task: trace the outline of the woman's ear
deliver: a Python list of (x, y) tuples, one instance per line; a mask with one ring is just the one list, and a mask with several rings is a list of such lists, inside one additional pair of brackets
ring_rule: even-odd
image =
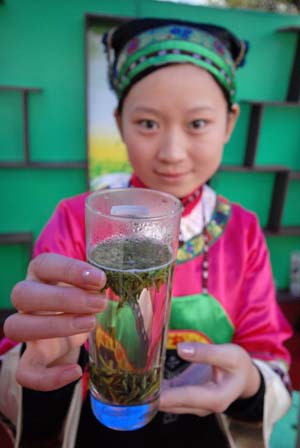
[(227, 143), (228, 142), (230, 138), (238, 118), (240, 114), (240, 108), (238, 104), (236, 103), (234, 104), (233, 104), (228, 114), (227, 125), (225, 137), (225, 143)]
[(114, 114), (116, 125), (118, 129), (120, 135), (123, 141), (122, 123), (121, 115), (120, 114), (117, 108), (116, 110), (115, 108), (114, 113)]

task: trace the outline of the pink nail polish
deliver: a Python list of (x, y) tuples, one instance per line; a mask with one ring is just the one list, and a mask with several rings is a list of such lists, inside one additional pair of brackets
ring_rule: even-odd
[(193, 345), (187, 343), (183, 343), (179, 345), (179, 352), (185, 355), (189, 356), (193, 356), (195, 353), (195, 349)]
[(104, 276), (104, 273), (99, 269), (87, 269), (82, 272), (82, 277), (85, 283), (87, 283), (91, 285), (98, 286), (102, 285)]
[(85, 270), (82, 274), (83, 278), (86, 280), (88, 280), (90, 278), (91, 272), (89, 270)]

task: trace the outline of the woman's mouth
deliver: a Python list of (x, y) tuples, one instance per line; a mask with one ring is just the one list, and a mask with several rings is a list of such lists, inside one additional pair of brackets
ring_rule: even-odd
[(157, 172), (156, 174), (162, 179), (168, 182), (177, 182), (183, 179), (187, 174), (187, 172), (174, 172), (170, 173), (164, 172)]

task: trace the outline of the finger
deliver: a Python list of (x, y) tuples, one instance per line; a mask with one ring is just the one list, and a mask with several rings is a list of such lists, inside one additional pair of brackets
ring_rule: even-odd
[(220, 388), (212, 382), (204, 386), (188, 386), (172, 388), (165, 390), (161, 395), (160, 402), (160, 406), (162, 410), (168, 409), (169, 412), (174, 412), (170, 409), (176, 409), (189, 408), (195, 411), (192, 413), (197, 413), (200, 409), (204, 409), (207, 413), (218, 412), (222, 412), (228, 407), (231, 402), (231, 392), (228, 392), (227, 388)]
[(32, 260), (29, 265), (27, 278), (31, 280), (38, 280), (50, 283), (64, 282), (76, 286), (87, 289), (101, 289), (105, 286), (106, 278), (105, 274), (102, 270), (95, 267), (84, 261), (74, 259), (57, 254), (51, 253), (43, 253)]
[[(208, 407), (203, 405), (211, 398), (211, 394), (208, 396), (206, 388), (201, 388), (201, 386), (184, 386), (182, 387), (176, 387), (167, 389), (162, 392), (160, 399), (160, 406), (163, 410), (167, 409), (184, 408), (188, 407), (193, 408)], [(202, 392), (204, 394), (201, 396)]]
[(166, 413), (177, 414), (191, 414), (196, 415), (202, 417), (212, 414), (212, 411), (211, 411), (204, 409), (196, 409), (188, 407), (165, 408), (163, 408), (160, 406), (159, 410)]
[(107, 301), (103, 295), (97, 294), (93, 291), (89, 291), (73, 287), (65, 286), (57, 286), (36, 282), (38, 281), (25, 280), (17, 284), (13, 290), (11, 295), (12, 303), (17, 310), (25, 312), (36, 312), (51, 311), (82, 314), (93, 313), (104, 309)]
[[(59, 388), (76, 380), (82, 376), (82, 369), (72, 361), (51, 366), (53, 359), (65, 352), (72, 350), (72, 340), (64, 339), (57, 339), (49, 341), (45, 341), (27, 342), (25, 350), (20, 359), (19, 366), (16, 373), (16, 380), (23, 386), (32, 389), (42, 391), (54, 390)], [(79, 355), (79, 346), (74, 350), (74, 360), (77, 360)]]
[(16, 374), (16, 379), (19, 384), (30, 389), (41, 391), (49, 391), (58, 389), (78, 379), (82, 376), (82, 370), (79, 365), (75, 364), (50, 367), (38, 364), (28, 365), (25, 358), (24, 360), (22, 356)]
[(213, 344), (204, 344), (196, 342), (194, 343), (178, 343), (177, 350), (180, 357), (191, 362), (208, 364), (209, 365), (219, 367), (225, 370), (234, 370), (239, 364), (243, 355), (244, 357), (243, 350), (239, 347), (238, 347), (233, 344), (223, 344), (219, 345)]
[(76, 364), (79, 357), (81, 347), (85, 342), (89, 333), (85, 333), (70, 337), (39, 340), (31, 341), (26, 341), (25, 351), (22, 357), (26, 358), (28, 365), (35, 364), (50, 367), (59, 365)]
[(205, 364), (200, 364), (194, 363), (189, 366), (182, 372), (171, 379), (167, 380), (167, 385), (163, 387), (179, 387), (189, 385), (199, 385), (204, 384), (212, 380), (213, 377), (212, 372), (212, 367)]
[(64, 314), (58, 315), (32, 315), (20, 313), (16, 313), (7, 318), (4, 324), (4, 332), (7, 337), (13, 340), (20, 342), (68, 336), (91, 331), (96, 325), (96, 317), (93, 315), (68, 315)]

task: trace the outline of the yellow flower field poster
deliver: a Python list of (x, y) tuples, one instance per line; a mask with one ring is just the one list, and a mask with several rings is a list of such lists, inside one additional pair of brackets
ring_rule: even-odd
[(129, 172), (130, 170), (125, 148), (121, 140), (114, 118), (114, 110), (117, 104), (116, 98), (108, 83), (106, 54), (105, 54), (102, 43), (102, 35), (105, 30), (111, 27), (100, 23), (97, 25), (93, 24), (87, 27), (86, 42), (87, 46), (86, 63), (87, 82), (86, 89), (87, 111), (87, 141), (89, 176), (90, 188), (93, 190), (101, 186), (101, 178), (104, 174), (115, 173)]

